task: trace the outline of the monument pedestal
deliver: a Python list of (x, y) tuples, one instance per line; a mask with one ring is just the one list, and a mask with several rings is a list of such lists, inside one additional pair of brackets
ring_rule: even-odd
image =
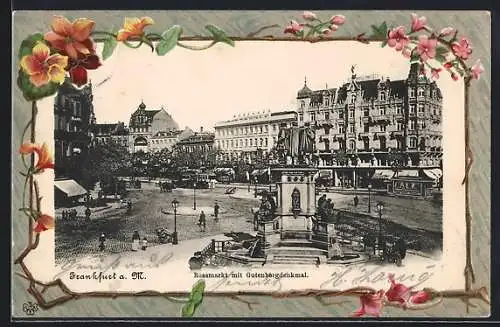
[(275, 234), (274, 229), (274, 222), (275, 221), (272, 220), (268, 221), (259, 221), (258, 226), (257, 236), (260, 240), (262, 254), (267, 255), (271, 246), (271, 237)]

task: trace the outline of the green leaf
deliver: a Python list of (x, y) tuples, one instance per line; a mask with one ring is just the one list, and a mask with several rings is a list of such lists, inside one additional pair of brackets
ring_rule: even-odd
[(384, 21), (383, 23), (378, 26), (372, 25), (371, 26), (373, 32), (371, 36), (371, 37), (376, 38), (387, 37), (388, 29), (387, 23)]
[(411, 56), (410, 62), (418, 62), (420, 59), (420, 55), (416, 52), (418, 51), (412, 51)]
[(448, 53), (450, 51), (447, 48), (443, 47), (437, 47), (436, 50), (436, 54), (438, 55), (442, 55), (442, 56)]
[(191, 301), (187, 303), (182, 307), (182, 317), (192, 317), (194, 314), (196, 307), (196, 305), (192, 302)]
[(387, 45), (387, 41), (383, 41), (381, 44), (381, 46), (382, 48), (386, 46)]
[(164, 55), (173, 49), (176, 45), (182, 32), (182, 28), (178, 25), (174, 25), (163, 33), (162, 34), (162, 40), (157, 43), (156, 47), (156, 51), (158, 55), (162, 56)]
[(214, 25), (210, 24), (205, 26), (206, 29), (213, 35), (216, 42), (220, 42), (225, 43), (233, 47), (234, 47), (234, 41), (230, 39), (227, 35), (225, 31)]
[(194, 284), (189, 296), (190, 301), (197, 305), (202, 301), (205, 288), (205, 281), (203, 280), (199, 280)]
[(60, 85), (58, 83), (50, 82), (44, 86), (38, 87), (34, 86), (29, 79), (29, 76), (21, 70), (19, 70), (17, 81), (18, 87), (22, 90), (24, 98), (28, 101), (35, 101), (52, 95), (56, 93)]
[(436, 54), (435, 59), (436, 60), (440, 63), (443, 64), (446, 62), (446, 58), (441, 54)]
[(117, 41), (114, 36), (109, 36), (104, 42), (104, 44), (102, 52), (102, 59), (105, 60), (109, 58), (113, 53), (117, 45)]
[(23, 40), (20, 46), (18, 58), (21, 59), (25, 56), (28, 55), (32, 54), (32, 50), (36, 43), (41, 41), (45, 43), (43, 35), (40, 33), (36, 33), (38, 34), (33, 34), (28, 36), (27, 38)]

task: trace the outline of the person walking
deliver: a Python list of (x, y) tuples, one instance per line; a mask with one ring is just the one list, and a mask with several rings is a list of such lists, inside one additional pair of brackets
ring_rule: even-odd
[(142, 241), (142, 249), (144, 252), (147, 248), (147, 244), (148, 242), (146, 237), (144, 237)]
[(359, 202), (358, 196), (356, 194), (354, 197), (354, 205), (356, 208)]
[(139, 248), (140, 240), (140, 236), (138, 231), (134, 231), (132, 238), (132, 251), (137, 251)]
[(101, 233), (100, 237), (99, 238), (99, 249), (100, 251), (104, 251), (105, 247), (106, 238), (104, 233)]
[(199, 221), (200, 231), (205, 232), (206, 228), (206, 217), (204, 211), (201, 211), (199, 218)]
[(214, 209), (214, 213), (216, 223), (218, 221), (219, 209), (220, 208), (217, 202), (215, 202)]
[(91, 211), (89, 207), (87, 207), (85, 211), (85, 216), (87, 221), (90, 221)]

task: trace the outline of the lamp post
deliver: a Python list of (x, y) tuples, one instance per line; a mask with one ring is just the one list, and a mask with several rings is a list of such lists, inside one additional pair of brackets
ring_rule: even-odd
[(380, 247), (380, 243), (382, 239), (382, 211), (384, 207), (382, 202), (378, 202), (377, 204), (377, 208), (379, 216), (378, 222), (379, 226), (378, 237), (378, 243), (377, 243)]
[(254, 182), (254, 198), (258, 197), (257, 196), (257, 184), (258, 180), (256, 175), (255, 177)]
[(371, 190), (372, 186), (370, 183), (368, 186), (368, 213), (371, 213)]
[(196, 190), (197, 184), (195, 181), (193, 184), (193, 210), (196, 210)]
[(178, 245), (178, 240), (176, 226), (177, 208), (179, 201), (178, 200), (174, 198), (174, 199), (172, 202), (172, 206), (174, 210), (174, 231), (172, 237), (172, 244), (176, 245), (177, 243)]

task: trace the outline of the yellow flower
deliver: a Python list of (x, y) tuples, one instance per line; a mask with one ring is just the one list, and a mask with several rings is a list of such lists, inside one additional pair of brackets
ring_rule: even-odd
[(30, 80), (37, 88), (47, 84), (51, 81), (60, 84), (64, 81), (65, 75), (65, 69), (68, 64), (68, 57), (58, 54), (50, 55), (50, 49), (42, 42), (38, 42), (34, 47), (31, 55), (23, 56), (20, 62), (20, 65), (23, 71), (30, 76)]
[(125, 18), (123, 28), (119, 30), (117, 37), (117, 41), (125, 41), (131, 37), (141, 37), (144, 33), (143, 31), (146, 26), (154, 24), (154, 20), (149, 17), (143, 17), (141, 18)]

